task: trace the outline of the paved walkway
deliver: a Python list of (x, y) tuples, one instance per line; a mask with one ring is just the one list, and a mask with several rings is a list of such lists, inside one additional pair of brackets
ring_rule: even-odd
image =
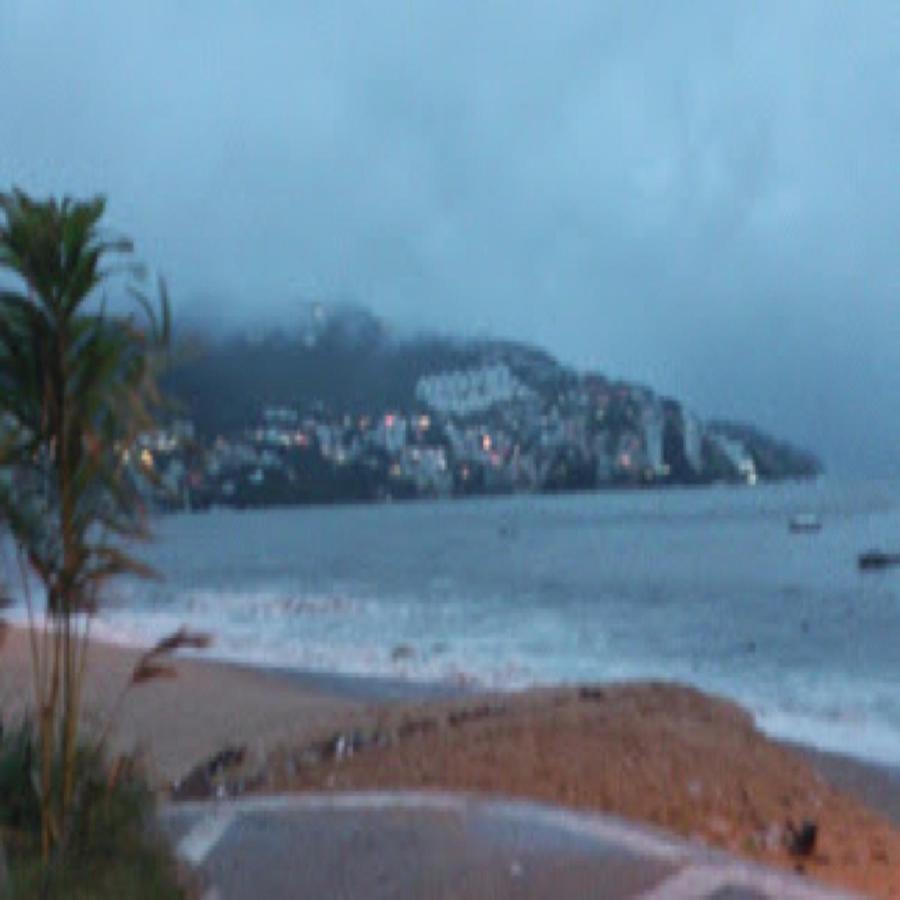
[(525, 900), (603, 898), (746, 900), (811, 900), (844, 896), (818, 887), (800, 877), (755, 866), (610, 817), (578, 813), (534, 803), (451, 794), (390, 792), (384, 793), (293, 795), (171, 805), (162, 812), (163, 822), (184, 860), (202, 868), (210, 882), (209, 900), (301, 900), (305, 898), (344, 900), (413, 900), (420, 897), (430, 900)]

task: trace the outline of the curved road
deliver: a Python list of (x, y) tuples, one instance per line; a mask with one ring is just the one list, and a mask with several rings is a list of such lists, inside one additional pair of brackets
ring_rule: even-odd
[(535, 803), (456, 794), (383, 792), (354, 794), (290, 795), (168, 805), (162, 812), (162, 821), (183, 859), (203, 871), (208, 883), (207, 900), (323, 900), (377, 900), (423, 898), (430, 900), (526, 900), (604, 898), (747, 900), (810, 900), (846, 896), (817, 886), (803, 878), (753, 865), (610, 817), (579, 813)]

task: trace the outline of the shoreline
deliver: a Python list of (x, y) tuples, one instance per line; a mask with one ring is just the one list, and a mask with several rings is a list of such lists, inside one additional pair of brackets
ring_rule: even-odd
[[(733, 702), (672, 682), (638, 682), (539, 688), (510, 693), (473, 691), (468, 688), (258, 667), (192, 657), (175, 657), (177, 677), (136, 686), (117, 716), (108, 749), (113, 753), (140, 752), (152, 783), (165, 795), (175, 788), (179, 797), (319, 790), (447, 789), (516, 797), (611, 814), (646, 823), (757, 861), (803, 870), (832, 885), (900, 898), (900, 770), (769, 738), (758, 730), (750, 714)], [(94, 641), (84, 693), (87, 728), (102, 726), (142, 650)], [(0, 652), (0, 711), (8, 724), (24, 712), (30, 696), (30, 664), (26, 633), (12, 627)], [(821, 836), (816, 854), (798, 861), (785, 850), (792, 823), (817, 821)]]
[(900, 766), (890, 766), (859, 759), (850, 755), (823, 750), (808, 745), (791, 742), (781, 742), (784, 746), (805, 757), (813, 767), (819, 771), (829, 784), (854, 797), (892, 822), (895, 826), (900, 827)]
[[(518, 682), (509, 685), (454, 671), (443, 676), (433, 673), (409, 672), (399, 665), (400, 671), (390, 672), (391, 667), (379, 666), (377, 675), (326, 669), (295, 668), (292, 664), (263, 662), (231, 652), (218, 653), (215, 643), (209, 651), (188, 651), (177, 656), (178, 661), (230, 668), (250, 673), (265, 674), (316, 692), (359, 703), (381, 703), (432, 699), (439, 700), (485, 693), (515, 693), (592, 683), (593, 679)], [(703, 691), (728, 698), (750, 712), (759, 729), (772, 740), (792, 747), (805, 748), (826, 758), (844, 759), (876, 771), (900, 772), (900, 747), (895, 758), (885, 751), (893, 748), (883, 742), (861, 747), (848, 745), (855, 736), (838, 729), (834, 740), (824, 727), (810, 731), (803, 720), (793, 729), (790, 720), (777, 719), (776, 726), (770, 730), (771, 704), (761, 704), (758, 697), (748, 700), (741, 698), (740, 691), (730, 692), (728, 686), (710, 685), (681, 674), (650, 673), (626, 677), (598, 678), (596, 683), (615, 684), (649, 680), (689, 684)], [(113, 647), (134, 655), (147, 649), (152, 642), (140, 642), (133, 633), (126, 634), (101, 624), (90, 638), (93, 644)], [(27, 624), (14, 612), (6, 617), (12, 631), (27, 630)]]
[[(242, 671), (262, 673), (295, 684), (298, 688), (321, 691), (347, 700), (377, 704), (418, 701), (458, 699), (482, 693), (476, 688), (447, 682), (411, 679), (399, 677), (378, 676), (298, 669), (277, 665), (261, 665), (225, 659), (210, 658), (202, 661), (233, 668)], [(202, 660), (197, 656), (191, 656), (195, 660)]]
[[(179, 653), (170, 659), (182, 677), (186, 672), (191, 678), (198, 669), (225, 676), (229, 673), (244, 675), (250, 680), (307, 693), (328, 702), (362, 708), (461, 700), (486, 696), (499, 697), (577, 688), (582, 682), (548, 683), (508, 689), (487, 688), (477, 684), (459, 684), (443, 681), (299, 669), (277, 664), (261, 664), (219, 657), (213, 651), (207, 655), (195, 652)], [(772, 742), (804, 755), (826, 775), (850, 791), (872, 799), (873, 805), (881, 802), (892, 819), (900, 824), (900, 803), (882, 802), (883, 792), (870, 789), (865, 781), (873, 777), (881, 788), (900, 793), (900, 761), (894, 764), (768, 733), (757, 724), (757, 728)], [(17, 657), (14, 662), (16, 691), (0, 680), (0, 715), (10, 694), (21, 696), (24, 687), (30, 697), (31, 685), (21, 677), (27, 625), (13, 621), (8, 626), (5, 644), (0, 642), (0, 673), (4, 673), (4, 661), (9, 662), (9, 655)], [(133, 661), (151, 645), (114, 640), (104, 635), (91, 638), (92, 654), (98, 653), (103, 657), (116, 657), (115, 675), (125, 681), (125, 661)], [(626, 686), (637, 682), (631, 679), (600, 682), (605, 687)], [(637, 683), (649, 682), (694, 685), (663, 678), (638, 679)], [(135, 702), (140, 703), (140, 693), (148, 691), (147, 687), (135, 687)], [(739, 701), (722, 697), (743, 709)], [(13, 708), (22, 706), (17, 700)]]
[[(224, 660), (209, 660), (208, 662), (250, 672), (261, 672), (278, 679), (283, 679), (302, 689), (321, 690), (341, 698), (380, 706), (395, 703), (416, 703), (434, 701), (463, 701), (468, 698), (474, 701), (486, 696), (496, 697), (522, 695), (536, 691), (549, 691), (566, 688), (578, 688), (579, 684), (551, 685), (505, 691), (490, 691), (441, 683), (292, 669), (278, 666), (260, 666)], [(900, 827), (900, 763), (893, 765), (801, 742), (779, 738), (763, 732), (770, 741), (805, 757), (831, 785), (852, 795)], [(619, 682), (625, 686), (635, 682)]]

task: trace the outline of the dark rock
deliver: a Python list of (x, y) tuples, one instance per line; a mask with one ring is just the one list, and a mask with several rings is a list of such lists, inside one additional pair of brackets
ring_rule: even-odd
[(230, 783), (222, 778), (228, 770), (242, 765), (246, 757), (246, 747), (227, 747), (198, 765), (186, 777), (172, 785), (172, 799), (177, 800), (205, 799), (214, 796), (223, 796), (229, 794), (236, 794), (256, 784), (259, 779), (240, 778)]
[(227, 747), (214, 756), (206, 763), (208, 771), (211, 776), (215, 776), (226, 769), (241, 765), (244, 761), (246, 756), (246, 748), (242, 746), (240, 747)]
[(791, 822), (786, 823), (785, 841), (788, 852), (795, 856), (802, 857), (809, 857), (814, 851), (817, 838), (818, 826), (814, 821), (805, 820), (797, 827)]
[(606, 693), (603, 688), (589, 687), (582, 687), (579, 691), (579, 698), (582, 700), (598, 702), (606, 699)]
[(452, 712), (448, 716), (448, 723), (452, 726), (456, 726), (461, 725), (467, 722), (480, 720), (488, 717), (502, 714), (504, 711), (504, 707), (492, 707), (488, 705), (484, 705), (468, 709), (464, 709)]

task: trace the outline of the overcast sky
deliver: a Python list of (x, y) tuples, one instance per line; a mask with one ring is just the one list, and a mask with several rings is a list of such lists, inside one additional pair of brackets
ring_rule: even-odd
[(638, 380), (687, 401), (699, 414), (743, 417), (819, 450), (835, 471), (900, 472), (900, 8), (895, 0), (736, 2), (524, 2), (385, 0), (370, 3), (201, 0), (0, 0), (0, 189), (14, 183), (32, 192), (106, 193), (114, 226), (136, 237), (142, 257), (168, 277), (178, 311), (204, 311), (239, 323), (258, 316), (288, 320), (302, 298), (350, 296), (399, 325), (521, 338), (540, 343), (568, 363)]

